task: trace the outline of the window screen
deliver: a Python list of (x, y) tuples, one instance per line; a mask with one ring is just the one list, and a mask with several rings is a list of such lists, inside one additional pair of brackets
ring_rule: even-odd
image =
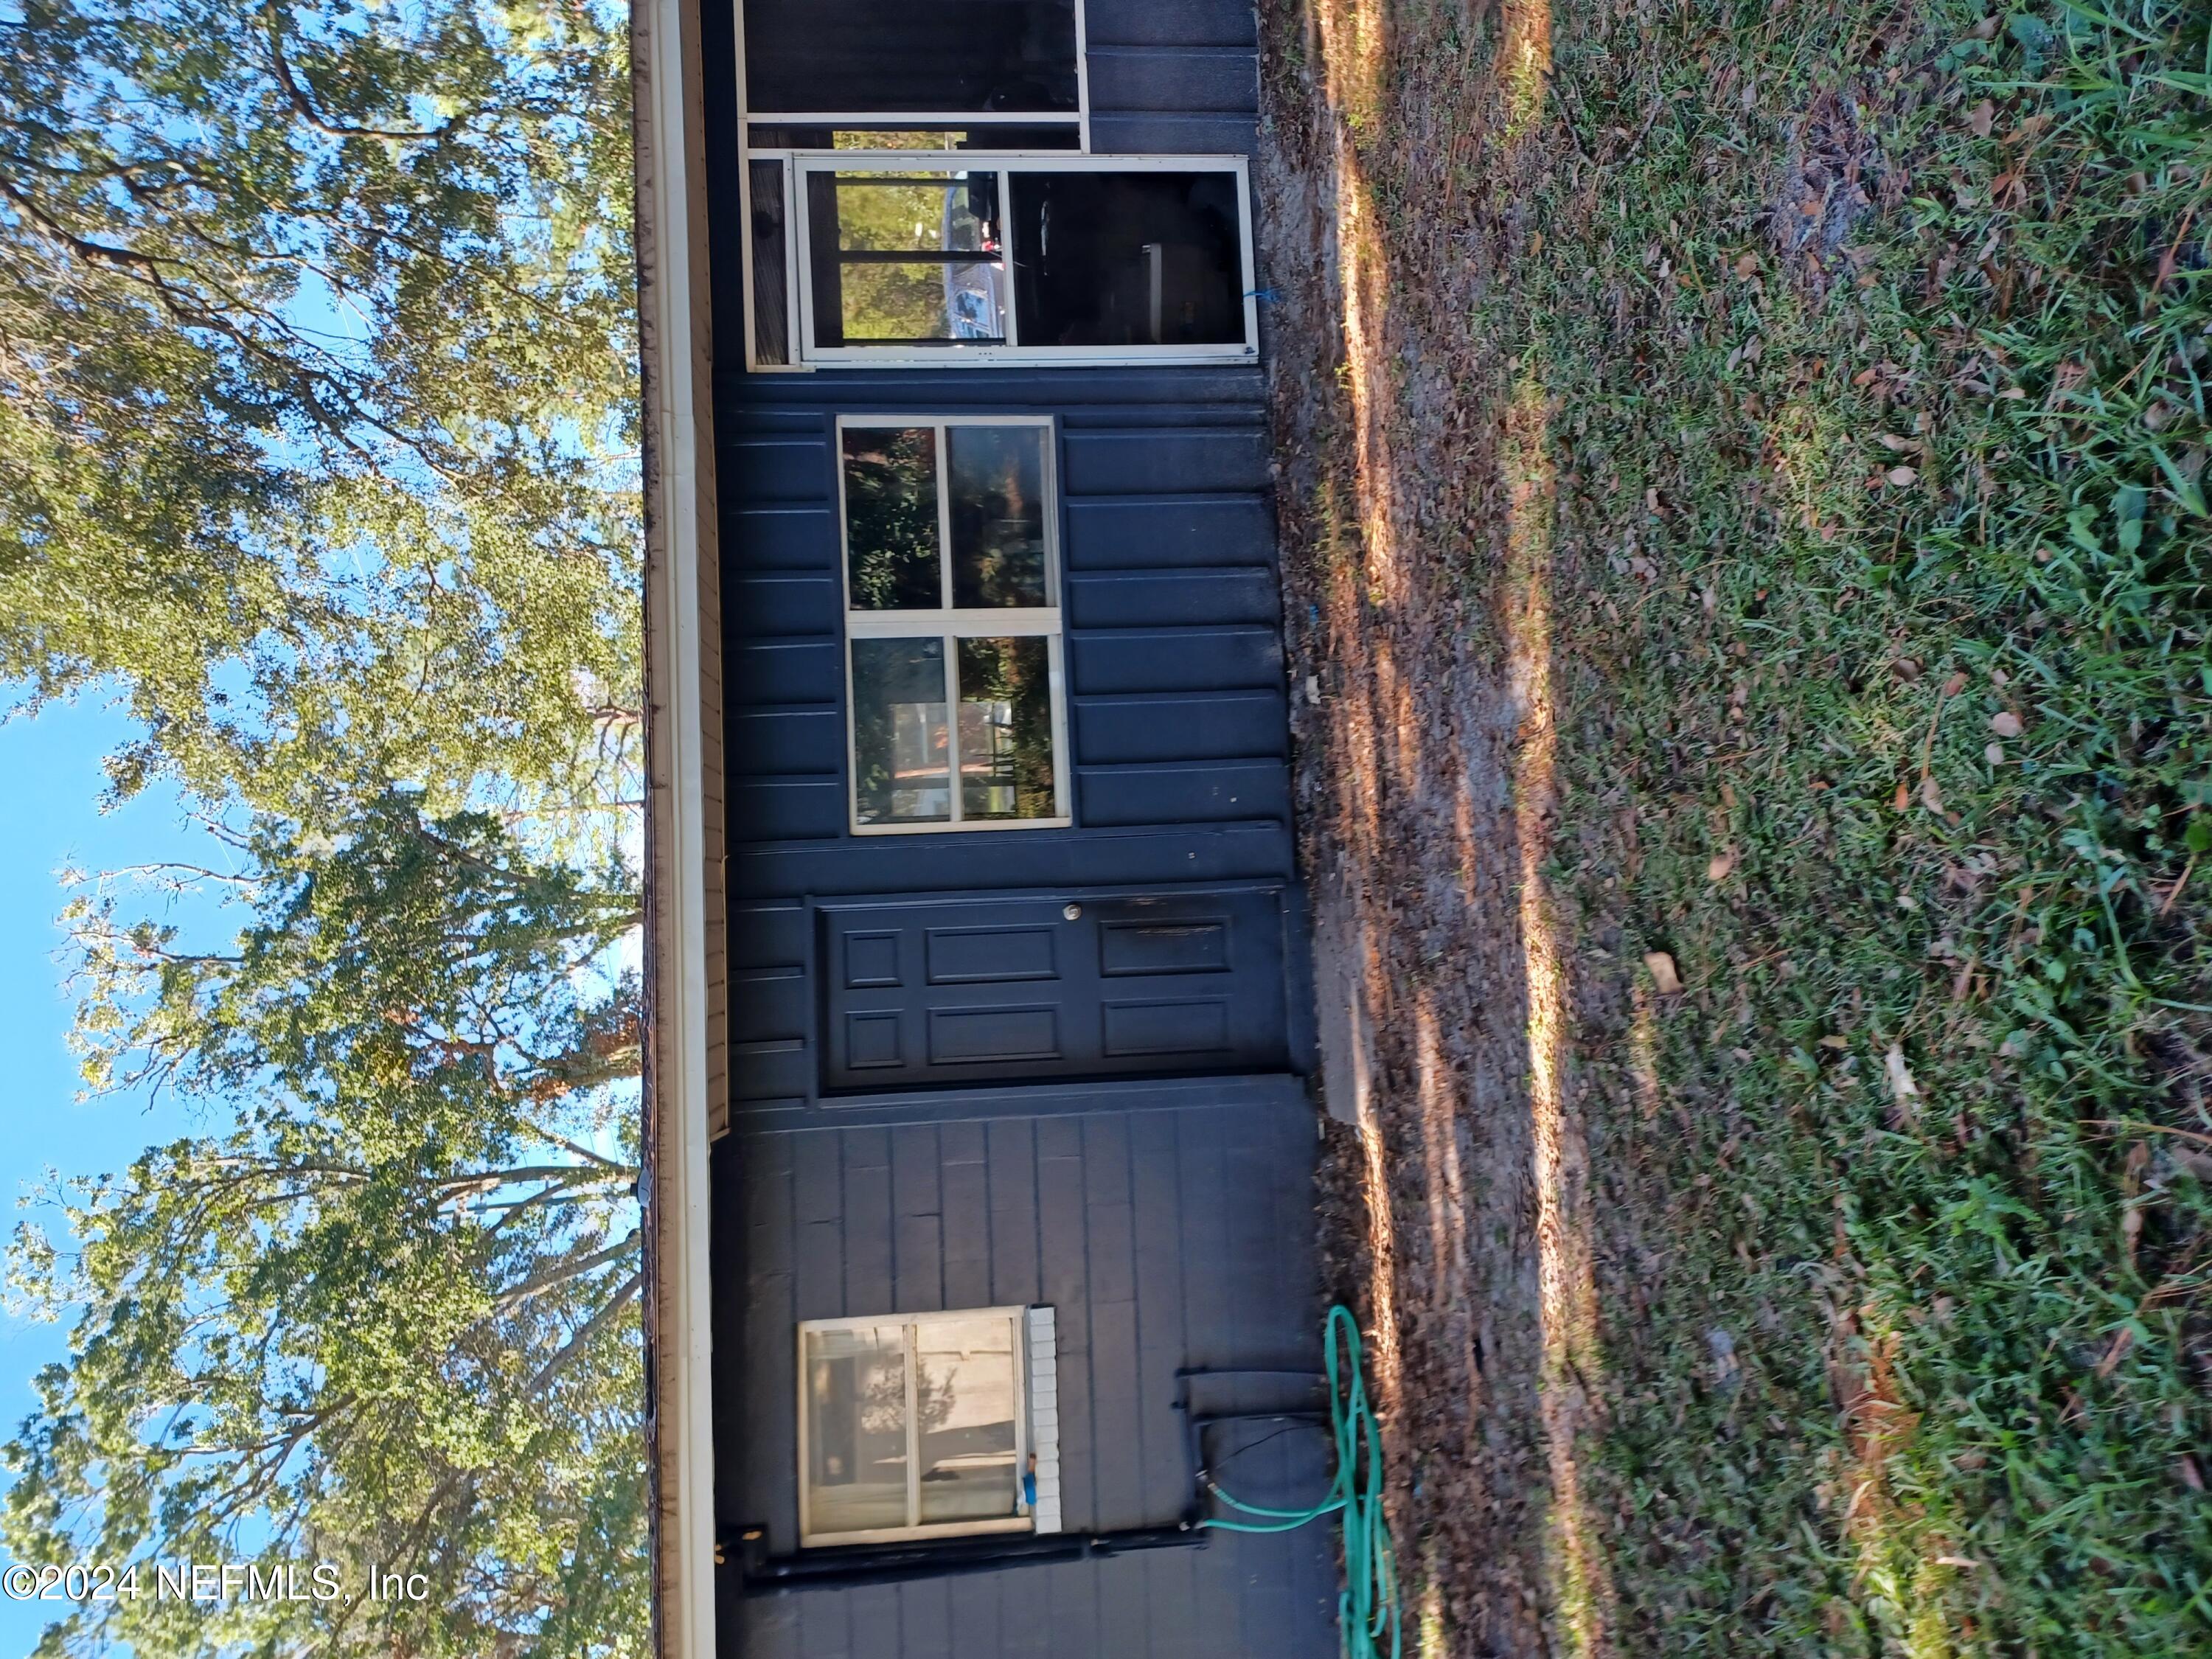
[(1052, 1392), (1048, 1323), (1042, 1351), (1030, 1310), (1002, 1309), (866, 1320), (813, 1322), (800, 1327), (802, 1541), (809, 1546), (1035, 1528), (1047, 1503), (1030, 1455), (1036, 1448), (1030, 1395), (1042, 1381), (1052, 1453), (1050, 1526), (1058, 1527), (1056, 1395)]
[(1018, 353), (1109, 362), (1253, 355), (1241, 173), (1231, 164), (1060, 165), (1046, 158), (980, 157), (964, 165), (948, 154), (920, 152), (911, 164), (890, 155), (794, 157), (804, 213), (806, 281), (801, 358), (811, 362), (987, 361)]
[(744, 0), (746, 107), (750, 113), (1074, 113), (1079, 108), (1075, 0)]
[(1021, 343), (1039, 346), (1174, 346), (1235, 343), (1244, 339), (1240, 227), (1236, 179), (1224, 172), (1036, 172), (1012, 173), (1010, 222)]
[(999, 242), (1000, 174), (916, 169), (912, 172), (810, 172), (807, 176), (816, 339), (820, 345), (870, 344), (1001, 343), (1006, 338), (1003, 254)]

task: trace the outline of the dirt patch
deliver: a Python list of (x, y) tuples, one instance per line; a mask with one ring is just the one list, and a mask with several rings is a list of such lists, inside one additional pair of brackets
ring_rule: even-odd
[(1820, 94), (1796, 125), (1770, 219), (1770, 240), (1778, 256), (1817, 295), (1824, 292), (1855, 228), (1873, 206), (1880, 183), (1879, 152), (1862, 125), (1857, 102), (1850, 94), (1830, 89)]
[[(1504, 624), (1515, 483), (1506, 476), (1509, 368), (1468, 325), (1473, 303), (1524, 227), (1498, 172), (1479, 188), (1470, 165), (1516, 118), (1511, 90), (1474, 78), (1477, 43), (1407, 57), (1370, 11), (1268, 6), (1267, 145), (1259, 171), (1275, 332), (1275, 412), (1303, 854), (1308, 871), (1328, 872), (1364, 946), (1354, 975), (1374, 1036), (1369, 1128), (1331, 1131), (1327, 1242), (1339, 1289), (1373, 1331), (1389, 1468), (1389, 1508), (1407, 1583), (1407, 1620), (1431, 1646), (1448, 1630), (1467, 1653), (1534, 1654), (1553, 1644), (1541, 1540), (1552, 1482), (1540, 1395), (1547, 1359), (1536, 1140), (1530, 1115), (1529, 957), (1521, 926), (1523, 848), (1529, 829), (1516, 811), (1516, 753), (1532, 713)], [(1349, 120), (1387, 85), (1392, 105), (1422, 115), (1385, 163), (1365, 153)]]
[[(2207, 1114), (2203, 1054), (2203, 706), (2172, 642), (2202, 640), (2202, 416), (2197, 344), (2146, 358), (2142, 341), (2212, 338), (2186, 267), (2203, 213), (2202, 115), (2178, 80), (2203, 59), (2202, 9), (2158, 52), (1955, 0), (1754, 7), (1268, 0), (1261, 197), (1302, 851), (1373, 1035), (1363, 1123), (1332, 1132), (1326, 1249), (1367, 1330), (1415, 1659), (1629, 1653), (1883, 1655), (2194, 1650), (2203, 1626), (2169, 1563), (2212, 1558), (2203, 1491)], [(2078, 1295), (2019, 1268), (2063, 1261)]]

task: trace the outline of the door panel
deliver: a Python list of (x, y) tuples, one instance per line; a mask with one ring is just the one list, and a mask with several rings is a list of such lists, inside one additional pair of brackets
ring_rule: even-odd
[(1287, 1066), (1281, 890), (1257, 888), (1021, 898), (901, 900), (823, 904), (817, 912), (826, 1001), (822, 1085), (826, 1092), (987, 1082), (1270, 1070)]

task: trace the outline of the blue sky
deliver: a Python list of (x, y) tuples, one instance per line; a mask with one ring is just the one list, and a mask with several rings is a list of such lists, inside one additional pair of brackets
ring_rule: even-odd
[[(153, 789), (110, 814), (97, 810), (103, 781), (100, 762), (132, 729), (120, 714), (94, 700), (53, 708), (35, 719), (0, 724), (0, 1054), (6, 1055), (4, 1093), (0, 1093), (0, 1189), (8, 1199), (0, 1227), (10, 1235), (22, 1215), (15, 1201), (52, 1167), (67, 1175), (105, 1172), (125, 1166), (147, 1145), (204, 1124), (204, 1115), (169, 1103), (148, 1112), (142, 1102), (109, 1098), (79, 1103), (77, 1062), (66, 1044), (70, 1008), (63, 991), (62, 933), (55, 921), (65, 899), (56, 873), (67, 866), (92, 872), (169, 857), (209, 856), (180, 816), (173, 794)], [(40, 1367), (63, 1356), (64, 1332), (0, 1311), (0, 1438), (9, 1438), (35, 1403), (31, 1381)], [(44, 1623), (36, 1608), (0, 1601), (0, 1654), (28, 1652)]]

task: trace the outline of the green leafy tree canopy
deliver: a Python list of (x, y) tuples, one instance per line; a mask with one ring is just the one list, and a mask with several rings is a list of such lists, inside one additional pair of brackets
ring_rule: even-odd
[[(68, 1357), (39, 1378), (40, 1405), (9, 1443), (5, 1543), (27, 1561), (330, 1561), (345, 1588), (331, 1600), (89, 1603), (47, 1631), (42, 1653), (489, 1655), (641, 1653), (644, 1642), (646, 1499), (637, 1322), (635, 849), (641, 678), (627, 17), (592, 0), (0, 1), (0, 672), (21, 716), (81, 695), (118, 695), (139, 732), (110, 763), (117, 795), (161, 777), (179, 788), (214, 855), (83, 878), (68, 912), (88, 1088), (130, 1097), (170, 1090), (207, 1105), (203, 1131), (46, 1194), (62, 1219), (18, 1230), (8, 1265), (15, 1306), (68, 1328)], [(425, 1576), (423, 1601), (368, 1601), (369, 1565)], [(161, 902), (181, 889), (220, 897), (223, 926), (180, 927)]]

